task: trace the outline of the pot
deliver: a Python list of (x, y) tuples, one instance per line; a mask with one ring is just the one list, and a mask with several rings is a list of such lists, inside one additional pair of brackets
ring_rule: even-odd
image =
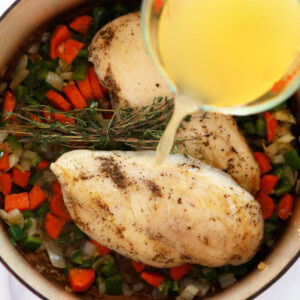
[[(39, 28), (50, 21), (64, 16), (67, 12), (77, 6), (84, 5), (93, 5), (92, 1), (78, 0), (17, 0), (0, 19), (0, 39), (1, 43), (0, 52), (0, 79), (5, 73), (7, 66), (14, 63), (12, 55), (17, 53), (27, 39)], [(296, 261), (300, 254), (300, 239), (298, 238), (300, 226), (300, 196), (295, 202), (293, 213), (279, 241), (273, 251), (269, 254), (265, 260), (267, 266), (264, 271), (259, 271), (257, 268), (251, 272), (243, 279), (233, 286), (209, 298), (212, 299), (252, 299), (270, 286), (287, 271), (290, 266)], [(44, 299), (75, 299), (80, 296), (66, 292), (63, 287), (59, 285), (59, 279), (49, 276), (48, 279), (40, 274), (37, 269), (24, 258), (12, 244), (9, 239), (4, 225), (0, 223), (0, 260), (21, 282), (37, 295)], [(116, 297), (105, 296), (103, 299), (138, 299), (135, 297), (128, 298), (122, 296)], [(300, 113), (300, 99), (295, 96), (294, 103)], [(116, 1), (101, 1), (97, 0), (97, 4), (110, 5)]]

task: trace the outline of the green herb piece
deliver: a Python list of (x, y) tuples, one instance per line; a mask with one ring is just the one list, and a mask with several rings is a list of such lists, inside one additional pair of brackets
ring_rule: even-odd
[(80, 50), (77, 56), (79, 58), (88, 58), (88, 55), (89, 53), (87, 48), (84, 48)]
[(300, 169), (300, 158), (296, 150), (294, 149), (288, 152), (283, 155), (285, 160), (290, 167), (294, 170), (296, 170)]
[(23, 231), (25, 231), (30, 228), (32, 224), (32, 220), (29, 218), (28, 218), (25, 223), (23, 229)]
[(71, 261), (74, 263), (81, 265), (83, 263), (82, 252), (80, 251), (76, 251), (78, 252), (75, 252), (71, 258)]
[(24, 239), (23, 244), (24, 247), (33, 251), (36, 251), (42, 244), (42, 242), (40, 238), (33, 236), (28, 236)]
[(69, 235), (60, 235), (58, 239), (59, 244), (65, 246), (70, 244), (74, 242), (74, 239)]
[(97, 261), (98, 258), (92, 258), (84, 260), (83, 261), (81, 267), (86, 268), (92, 268), (93, 264)]
[(64, 273), (67, 278), (68, 278), (68, 274), (70, 269), (74, 268), (72, 264), (67, 264), (65, 268), (64, 269)]
[(287, 109), (287, 104), (288, 103), (284, 102), (280, 104), (274, 108), (273, 109), (272, 111), (275, 112), (282, 110)]
[(171, 292), (178, 292), (180, 288), (179, 283), (178, 281), (174, 281), (173, 280), (172, 285), (170, 289)]
[(85, 235), (75, 224), (72, 226), (72, 230), (74, 234), (74, 238), (78, 240), (84, 238), (85, 236)]
[(118, 295), (122, 294), (122, 279), (120, 275), (118, 274), (114, 274), (116, 275), (111, 276), (105, 280), (105, 290), (106, 294), (111, 295)]
[(112, 275), (117, 273), (118, 271), (116, 267), (115, 262), (113, 258), (111, 258), (107, 263), (100, 265), (99, 269), (100, 274), (106, 277), (108, 277)]
[(255, 134), (256, 132), (255, 124), (252, 122), (245, 122), (247, 123), (243, 123), (242, 126), (242, 127), (246, 134), (251, 135)]
[(84, 63), (82, 63), (77, 65), (76, 64), (75, 69), (73, 73), (73, 80), (75, 80), (84, 81), (86, 77), (87, 67), (88, 66)]
[(36, 181), (37, 181), (40, 176), (40, 172), (38, 171), (34, 172), (33, 172), (30, 177), (29, 182), (30, 185), (34, 185)]
[(39, 163), (40, 161), (41, 163), (42, 159), (37, 153), (32, 159), (31, 161), (31, 165), (32, 167), (36, 167)]
[(168, 296), (170, 290), (172, 286), (172, 281), (168, 279), (164, 280), (164, 281), (159, 288), (159, 292), (160, 290), (161, 295), (166, 296)]
[(266, 135), (266, 124), (264, 119), (262, 118), (258, 118), (256, 121), (256, 131), (257, 135), (262, 136), (260, 137), (265, 137)]
[(44, 86), (46, 85), (43, 86), (38, 89), (34, 91), (34, 96), (38, 101), (42, 103), (46, 98), (46, 94), (49, 90), (48, 86)]
[(201, 270), (201, 272), (204, 278), (210, 281), (213, 281), (217, 279), (217, 274), (216, 269), (207, 267), (203, 267)]
[(38, 71), (37, 74), (37, 79), (40, 80), (45, 80), (49, 71), (48, 70), (46, 67), (44, 67)]
[(293, 188), (290, 184), (289, 180), (286, 178), (281, 178), (278, 183), (276, 188), (274, 194), (279, 197), (285, 195), (283, 194), (289, 193), (292, 189)]
[(18, 242), (25, 238), (25, 236), (26, 236), (24, 231), (18, 226), (16, 225), (14, 225), (9, 227), (8, 232), (10, 236), (10, 237), (14, 242)]
[(25, 210), (23, 211), (22, 212), (23, 216), (25, 219), (30, 218), (34, 218), (35, 217), (35, 213), (31, 210)]
[(43, 221), (47, 212), (51, 212), (50, 211), (49, 203), (45, 202), (43, 203), (37, 208), (36, 213), (38, 217), (40, 217)]
[(15, 150), (20, 148), (21, 146), (21, 144), (19, 142), (17, 137), (13, 135), (9, 135), (6, 140), (8, 143), (9, 141), (9, 143), (14, 150), (15, 148)]
[(20, 102), (25, 99), (28, 95), (29, 91), (28, 92), (28, 88), (27, 86), (19, 85), (15, 88), (15, 91), (16, 99), (19, 103)]

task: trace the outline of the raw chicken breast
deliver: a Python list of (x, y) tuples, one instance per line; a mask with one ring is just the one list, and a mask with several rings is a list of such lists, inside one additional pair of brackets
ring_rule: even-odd
[[(136, 108), (152, 104), (154, 98), (159, 96), (171, 98), (173, 96), (166, 83), (159, 72), (155, 67), (146, 51), (143, 41), (140, 25), (140, 13), (131, 13), (114, 20), (102, 28), (95, 36), (90, 48), (90, 59), (94, 64), (101, 83), (108, 88), (114, 109), (121, 108), (128, 106)], [(196, 136), (197, 140), (186, 142), (186, 148), (180, 150), (215, 167), (225, 171), (245, 189), (252, 194), (256, 193), (259, 188), (260, 180), (260, 171), (251, 151), (236, 124), (233, 117), (215, 113), (208, 113), (205, 118), (200, 118), (205, 113), (199, 110), (193, 117), (189, 123), (184, 123), (185, 129), (179, 130), (177, 137), (190, 139)]]
[(154, 169), (152, 166), (155, 152), (136, 152), (75, 150), (62, 155), (51, 167), (61, 185), (65, 203), (74, 222), (91, 238), (125, 256), (155, 267), (171, 267), (188, 262), (213, 267), (223, 266), (227, 264), (238, 265), (249, 261), (256, 252), (262, 239), (264, 224), (260, 207), (256, 200), (225, 173), (194, 159), (188, 159), (180, 155), (170, 155), (161, 168)]

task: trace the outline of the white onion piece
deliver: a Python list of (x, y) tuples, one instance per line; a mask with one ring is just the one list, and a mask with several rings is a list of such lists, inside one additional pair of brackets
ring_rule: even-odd
[(211, 285), (208, 281), (209, 280), (203, 279), (199, 279), (201, 280), (197, 281), (197, 285), (199, 288), (200, 289), (197, 295), (197, 296), (202, 297), (206, 295), (210, 289)]
[(280, 121), (285, 122), (296, 124), (296, 120), (295, 118), (288, 109), (284, 110), (281, 110), (277, 112), (273, 113), (273, 115), (276, 119)]
[(73, 72), (65, 72), (60, 75), (63, 80), (72, 80), (73, 78)]
[(31, 161), (30, 161), (26, 159), (22, 159), (20, 163), (20, 165), (23, 169), (25, 171), (29, 171), (31, 167)]
[(38, 42), (34, 42), (36, 43), (33, 43), (30, 47), (28, 51), (29, 54), (37, 54), (40, 48), (40, 43)]
[(275, 141), (275, 143), (287, 143), (287, 144), (294, 140), (295, 139), (295, 135), (294, 137), (291, 132), (288, 133), (282, 136)]
[(99, 253), (99, 252), (96, 246), (89, 241), (85, 241), (85, 242), (82, 248), (82, 252), (83, 254), (88, 256), (91, 257), (97, 256)]
[(272, 158), (271, 161), (273, 164), (278, 164), (285, 163), (285, 160), (282, 154), (281, 155), (277, 155)]
[(21, 228), (25, 227), (24, 226), (24, 219), (23, 215), (20, 210), (16, 209), (13, 209), (7, 213), (7, 221), (12, 225), (17, 225)]
[(22, 159), (26, 160), (30, 160), (30, 161), (34, 158), (36, 157), (37, 153), (29, 150), (25, 150), (22, 156)]
[(0, 218), (7, 223), (7, 221), (8, 215), (6, 211), (2, 209), (0, 209)]
[(183, 289), (178, 297), (176, 297), (176, 300), (190, 300), (194, 299), (195, 296), (199, 293), (200, 289), (199, 287), (194, 284), (190, 284)]
[(31, 236), (38, 235), (38, 233), (40, 233), (38, 229), (37, 231), (37, 220), (34, 218), (30, 218), (31, 222), (32, 222), (31, 226), (27, 229), (27, 235)]
[(9, 134), (8, 131), (4, 130), (0, 130), (0, 143), (3, 143), (5, 141)]
[(52, 265), (55, 267), (60, 268), (65, 268), (66, 266), (66, 262), (64, 258), (63, 251), (56, 241), (50, 238), (49, 237), (47, 234), (43, 234), (43, 243), (46, 249), (50, 260)]
[(61, 59), (59, 57), (58, 64), (59, 62), (59, 66), (61, 70), (63, 73), (68, 72), (70, 72), (72, 70), (72, 66)]
[(133, 284), (132, 287), (132, 288), (134, 292), (138, 292), (142, 290), (143, 289), (145, 285), (144, 286), (143, 282), (137, 282)]
[(18, 154), (13, 153), (9, 155), (9, 169), (10, 169), (16, 166), (18, 163), (20, 159), (20, 156), (16, 155)]
[(28, 55), (24, 54), (25, 55), (22, 55), (15, 68), (12, 76), (15, 77), (15, 75), (21, 71), (26, 69), (27, 68), (28, 60)]
[(8, 85), (7, 82), (3, 82), (5, 81), (1, 82), (0, 83), (0, 93), (4, 92)]
[(42, 34), (41, 41), (41, 42), (45, 42), (49, 40), (50, 36), (50, 32), (45, 32)]
[(293, 148), (290, 144), (286, 143), (278, 143), (274, 142), (269, 146), (268, 147), (264, 144), (262, 144), (264, 151), (270, 159), (271, 159), (278, 154), (282, 154), (289, 151), (293, 149)]
[(122, 294), (127, 297), (131, 297), (129, 296), (133, 295), (134, 292), (127, 283), (123, 283), (122, 286)]
[(220, 284), (223, 289), (227, 288), (231, 286), (237, 282), (236, 278), (235, 278), (233, 273), (227, 273), (219, 275), (218, 280)]
[(54, 87), (58, 90), (61, 91), (63, 90), (63, 81), (62, 79), (58, 74), (51, 71), (50, 70), (47, 74), (45, 81)]
[(17, 155), (17, 156), (21, 157), (23, 153), (23, 149), (20, 147), (16, 149), (14, 149), (12, 153)]
[(102, 282), (98, 285), (99, 295), (101, 295), (105, 294), (105, 284), (106, 283)]
[(18, 85), (20, 85), (25, 78), (30, 74), (30, 71), (26, 69), (22, 70), (15, 74), (15, 77), (14, 75), (12, 82), (11, 80), (10, 87), (11, 89), (15, 89)]

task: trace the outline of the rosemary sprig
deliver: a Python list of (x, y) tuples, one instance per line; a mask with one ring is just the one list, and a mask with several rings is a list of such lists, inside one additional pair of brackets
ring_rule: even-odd
[[(59, 144), (72, 149), (80, 148), (95, 149), (104, 149), (113, 145), (116, 149), (116, 143), (121, 143), (134, 148), (151, 150), (156, 148), (159, 140), (162, 135), (173, 112), (174, 106), (173, 100), (161, 97), (154, 99), (151, 105), (142, 107), (141, 109), (135, 109), (128, 107), (118, 110), (100, 109), (97, 102), (92, 102), (84, 109), (67, 112), (58, 111), (49, 106), (41, 105), (33, 105), (20, 108), (10, 115), (15, 117), (18, 121), (19, 125), (12, 128), (9, 125), (4, 128), (12, 134), (16, 134), (21, 136), (21, 142), (36, 142), (42, 144)], [(46, 110), (51, 114), (58, 114), (63, 115), (67, 118), (72, 118), (76, 121), (75, 124), (65, 124), (55, 121), (49, 122), (48, 118), (43, 117), (42, 111)], [(114, 115), (111, 120), (103, 120), (100, 113), (110, 113)], [(184, 146), (185, 140), (177, 139), (174, 143), (175, 148), (180, 144)], [(41, 122), (32, 119), (32, 114), (38, 116)]]

